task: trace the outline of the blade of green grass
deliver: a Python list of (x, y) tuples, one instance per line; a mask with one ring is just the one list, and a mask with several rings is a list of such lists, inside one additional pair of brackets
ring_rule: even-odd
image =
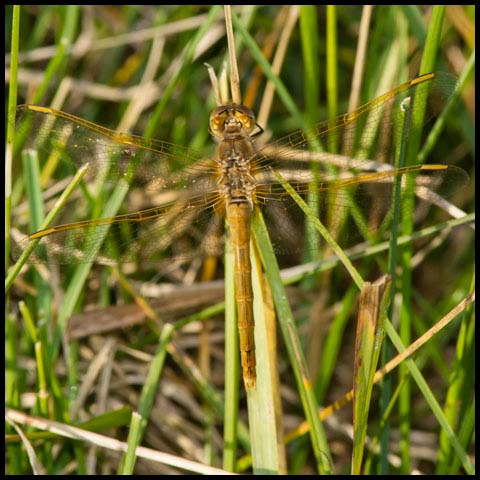
[[(79, 169), (78, 171), (57, 201), (54, 206), (45, 219), (39, 229), (44, 229), (48, 228), (65, 204), (68, 199), (80, 182), (86, 173), (88, 168), (88, 164)], [(33, 239), (22, 253), (20, 257), (9, 272), (5, 281), (5, 288), (7, 292), (10, 289), (16, 277), (32, 252), (39, 243), (40, 239)]]
[[(412, 235), (403, 235), (398, 238), (398, 245), (403, 245), (441, 232), (453, 228), (463, 225), (467, 225), (475, 221), (475, 213), (471, 213), (457, 219), (454, 219), (431, 226), (425, 228), (412, 233)], [(302, 269), (297, 273), (288, 275), (284, 282), (285, 285), (290, 285), (301, 281), (304, 277), (334, 268), (341, 262), (336, 256), (321, 261), (317, 261), (304, 265)], [(390, 242), (386, 241), (376, 245), (370, 246), (359, 252), (351, 253), (347, 255), (350, 261), (368, 257), (386, 251), (390, 248)]]
[(445, 125), (446, 120), (451, 113), (453, 108), (457, 103), (460, 98), (460, 94), (474, 69), (475, 63), (475, 49), (471, 54), (460, 76), (453, 92), (449, 97), (445, 106), (433, 126), (430, 130), (421, 150), (417, 156), (416, 163), (423, 164), (431, 152), (434, 146), (439, 139)]
[[(65, 11), (63, 27), (54, 57), (50, 60), (41, 83), (36, 90), (30, 102), (34, 104), (41, 103), (55, 75), (59, 74), (66, 65), (65, 64), (68, 55), (68, 51), (72, 44), (76, 31), (80, 9), (80, 5), (65, 6)], [(29, 123), (27, 122), (18, 127), (17, 135), (19, 139), (15, 146), (15, 153), (23, 144), (30, 127)]]
[[(305, 123), (310, 126), (314, 125), (320, 119), (319, 112), (320, 81), (318, 57), (319, 57), (319, 39), (315, 8), (313, 5), (304, 5), (300, 7), (300, 32), (302, 36), (302, 47), (304, 71), (305, 95)], [(305, 229), (307, 252), (316, 252), (316, 258), (309, 253), (309, 260), (317, 259), (320, 251), (320, 242), (314, 227), (310, 222), (306, 222)], [(319, 207), (319, 197), (315, 190), (315, 184), (318, 184), (319, 179), (320, 165), (314, 161), (311, 166), (312, 177), (314, 179), (312, 187), (308, 194), (307, 203), (313, 211), (318, 211)], [(315, 287), (315, 277), (313, 282), (309, 281), (305, 288)]]
[(318, 408), (300, 342), (298, 333), (280, 276), (277, 263), (263, 218), (257, 208), (252, 220), (252, 229), (257, 247), (271, 288), (275, 306), (284, 340), (295, 376), (305, 414), (310, 426), (310, 436), (317, 467), (320, 473), (331, 473), (332, 465), (331, 456), (325, 434), (317, 413)]
[(356, 285), (352, 284), (343, 298), (341, 305), (341, 309), (334, 318), (329, 328), (329, 334), (322, 345), (321, 368), (319, 368), (315, 385), (316, 398), (321, 405), (323, 403), (326, 393), (334, 372), (334, 367), (339, 359), (338, 356), (340, 350), (344, 332), (351, 315), (351, 311), (357, 300), (358, 289)]
[(344, 265), (359, 289), (363, 288), (363, 284), (364, 282), (359, 273), (344, 252), (333, 238), (325, 227), (315, 215), (315, 214), (292, 187), (281, 175), (278, 171), (273, 170), (273, 173), (279, 182), (300, 207), (309, 219), (315, 226), (319, 232)]
[(386, 423), (389, 418), (393, 408), (394, 407), (405, 381), (406, 376), (397, 384), (397, 385), (390, 399), (390, 401), (383, 415), (380, 419), (377, 430), (377, 435), (374, 436), (370, 445), (369, 446), (369, 453), (365, 461), (363, 466), (363, 470), (362, 474), (365, 475), (374, 474), (374, 470), (372, 466), (373, 460), (376, 453), (380, 435), (384, 429)]
[(279, 431), (279, 426), (283, 425), (277, 418), (282, 414), (277, 408), (274, 395), (279, 393), (274, 386), (279, 382), (273, 378), (278, 374), (270, 351), (276, 348), (267, 324), (267, 315), (262, 273), (259, 261), (256, 257), (253, 242), (251, 248), (252, 278), (252, 284), (254, 296), (255, 344), (256, 366), (256, 388), (247, 390), (247, 403), (249, 418), (249, 424), (252, 447), (252, 466), (255, 474), (276, 474), (287, 473), (281, 470), (281, 465), (285, 465), (285, 459), (280, 457), (285, 454), (282, 445), (283, 431)]
[(19, 38), (20, 16), (20, 7), (17, 5), (13, 7), (11, 50), (10, 77), (7, 122), (6, 142), (5, 163), (5, 272), (8, 271), (10, 250), (11, 205), (12, 173), (12, 164), (13, 148), (15, 129), (15, 115), (17, 103), (18, 77), (18, 60)]
[[(12, 173), (13, 149), (15, 130), (15, 114), (17, 102), (18, 76), (18, 61), (20, 26), (20, 5), (14, 5), (12, 15), (11, 48), (10, 77), (8, 104), (6, 140), (5, 161), (5, 238), (4, 261), (4, 270), (6, 274), (9, 268), (10, 246), (11, 239), (10, 235), (11, 223), (12, 189)], [(5, 404), (13, 408), (20, 408), (19, 373), (20, 372), (18, 352), (17, 322), (14, 315), (10, 315), (10, 297), (6, 288), (5, 299)], [(20, 474), (23, 470), (21, 465), (22, 453), (19, 445), (8, 445), (6, 449), (6, 459), (9, 474)], [(9, 423), (5, 428), (5, 433), (11, 432), (12, 427)]]
[[(469, 405), (474, 405), (472, 385), (468, 385), (468, 381), (466, 373), (474, 362), (475, 350), (475, 320), (472, 314), (473, 310), (470, 306), (463, 316), (457, 339), (454, 363), (448, 381), (448, 390), (445, 398), (444, 411), (449, 424), (459, 429), (459, 439), (462, 446), (467, 449), (473, 431), (474, 421), (469, 421), (467, 417)], [(436, 468), (436, 473), (440, 474), (457, 473), (458, 465), (453, 469), (453, 464), (459, 464), (459, 458), (454, 455), (453, 448), (446, 431), (444, 429), (440, 430), (438, 461)], [(474, 281), (472, 281), (471, 291), (473, 294)]]
[(386, 317), (390, 298), (390, 286), (391, 280), (387, 275), (373, 283), (365, 282), (360, 298), (358, 312), (357, 329), (355, 345), (354, 377), (353, 382), (354, 395), (353, 404), (353, 426), (354, 430), (351, 473), (358, 476), (361, 472), (361, 468), (364, 451), (371, 397), (376, 369), (382, 346), (384, 334), (383, 323)]
[(127, 448), (121, 461), (118, 473), (122, 475), (133, 474), (136, 457), (136, 449), (140, 444), (143, 438), (143, 434), (149, 418), (156, 394), (166, 357), (168, 344), (174, 331), (173, 325), (167, 323), (162, 330), (157, 349), (152, 360), (147, 374), (138, 406), (138, 412), (133, 412), (127, 442)]
[[(15, 130), (15, 113), (17, 101), (18, 77), (18, 62), (20, 19), (20, 5), (14, 5), (12, 16), (11, 47), (10, 78), (8, 104), (5, 161), (5, 234), (4, 267), (6, 273), (9, 267), (10, 247), (12, 176), (13, 147)], [(5, 314), (5, 360), (6, 364), (5, 375), (5, 404), (18, 409), (20, 397), (18, 386), (19, 379), (18, 375), (19, 369), (18, 364), (16, 322), (15, 318), (9, 314), (9, 300), (8, 289), (6, 289)], [(20, 473), (21, 469), (20, 464), (21, 454), (19, 446), (8, 446), (6, 450), (11, 474)], [(9, 424), (6, 428), (6, 434), (12, 428)]]
[(223, 453), (223, 468), (228, 471), (236, 472), (237, 441), (239, 398), (239, 376), (240, 368), (238, 331), (236, 313), (235, 296), (234, 256), (230, 241), (226, 240), (225, 253), (225, 271), (224, 275), (225, 283), (225, 379), (224, 396), (225, 394), (223, 437), (224, 442)]
[[(328, 118), (333, 120), (338, 114), (338, 70), (337, 66), (338, 62), (337, 43), (337, 5), (327, 5), (326, 14), (326, 19), (327, 23), (326, 28), (327, 40), (326, 38), (327, 53), (326, 58), (327, 62), (326, 77), (327, 104)], [(328, 137), (328, 151), (336, 154), (339, 140), (337, 133)]]
[[(412, 245), (403, 248), (401, 254), (402, 280), (401, 278), (402, 299), (400, 311), (400, 317), (399, 334), (404, 344), (409, 344), (412, 336), (411, 330), (412, 326), (411, 322), (413, 310), (412, 299), (412, 271), (411, 267), (413, 254)], [(411, 408), (411, 396), (410, 379), (407, 379), (399, 397), (398, 403), (400, 423), (399, 427), (400, 433), (400, 454), (402, 461), (400, 471), (405, 474), (411, 473), (410, 433), (412, 413)], [(415, 96), (415, 101), (412, 107), (410, 132), (405, 161), (405, 165), (414, 165), (419, 151), (426, 110), (427, 96), (421, 94), (431, 87), (427, 84), (419, 86)], [(445, 10), (445, 6), (433, 6), (419, 74), (431, 72), (435, 70), (437, 55), (440, 46), (441, 32)], [(403, 211), (413, 212), (415, 199), (413, 178), (407, 182), (402, 202)], [(413, 215), (402, 215), (402, 233), (410, 235), (414, 228), (414, 222)], [(401, 366), (399, 372), (400, 378), (407, 373), (405, 367)]]
[(316, 11), (314, 5), (302, 5), (300, 8), (300, 14), (299, 18), (300, 32), (302, 39), (302, 53), (304, 73), (304, 81), (305, 85), (304, 92), (306, 121), (308, 125), (314, 125), (320, 119), (319, 99), (320, 95), (319, 68), (319, 42), (318, 27), (316, 19)]
[(38, 387), (37, 397), (38, 410), (41, 416), (48, 417), (48, 399), (49, 401), (48, 386), (46, 380), (46, 371), (44, 359), (45, 358), (42, 343), (39, 339), (33, 319), (30, 311), (26, 305), (22, 300), (19, 304), (20, 311), (24, 320), (25, 326), (29, 333), (31, 341), (34, 345), (38, 382), (37, 389)]
[[(446, 433), (467, 474), (474, 475), (474, 467), (470, 460), (457, 436), (448, 422), (435, 396), (413, 359), (406, 359), (405, 363), (417, 385), (422, 393), (431, 410)], [(405, 347), (401, 339), (388, 319), (385, 319), (385, 330), (390, 339), (399, 353), (404, 351)]]
[[(29, 227), (31, 232), (39, 231), (44, 215), (44, 204), (39, 180), (40, 178), (39, 158), (36, 150), (28, 150), (22, 152), (23, 171), (25, 172), (26, 186), (26, 192), (28, 200), (29, 212)], [(52, 294), (50, 286), (37, 271), (33, 271), (33, 280), (37, 294), (37, 311), (40, 318), (51, 319), (51, 312)]]
[[(390, 230), (390, 247), (388, 257), (388, 269), (392, 283), (388, 315), (392, 319), (394, 315), (397, 278), (397, 243), (401, 200), (402, 202), (401, 176), (394, 179), (392, 195), (393, 215)], [(395, 139), (399, 139), (394, 146), (395, 150), (395, 167), (400, 168), (405, 165), (406, 145), (411, 110), (410, 105), (410, 98), (406, 98), (401, 105), (394, 105), (393, 109), (399, 109), (399, 115), (393, 115), (396, 121), (394, 125)], [(386, 414), (390, 402), (392, 387), (392, 378), (388, 375), (380, 384), (381, 395), (380, 400), (380, 408), (384, 422), (380, 437), (380, 471), (388, 471), (389, 466), (388, 459), (390, 428), (390, 422)], [(398, 32), (398, 56), (400, 65), (406, 65), (406, 43), (408, 39), (406, 32), (406, 24), (402, 16), (400, 17), (397, 28)], [(382, 349), (382, 364), (386, 365), (391, 355), (391, 347), (387, 339)], [(401, 80), (406, 80), (402, 75), (403, 71), (399, 71), (396, 76)], [(410, 196), (412, 193), (412, 185), (410, 181)], [(404, 382), (407, 386), (408, 379)]]
[(234, 12), (232, 10), (232, 20), (235, 28), (241, 35), (245, 43), (252, 55), (255, 61), (261, 68), (268, 80), (270, 80), (275, 86), (276, 92), (282, 102), (288, 110), (298, 125), (304, 125), (303, 118), (291, 96), (281, 79), (273, 72), (269, 63), (266, 59), (255, 41), (245, 28)]

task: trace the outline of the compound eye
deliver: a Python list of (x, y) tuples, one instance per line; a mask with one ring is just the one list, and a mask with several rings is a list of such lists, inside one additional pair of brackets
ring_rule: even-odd
[(210, 118), (212, 118), (223, 114), (228, 111), (226, 106), (216, 106), (212, 111), (210, 115)]
[(235, 111), (235, 116), (237, 120), (241, 122), (242, 126), (247, 132), (251, 132), (255, 125), (255, 118), (252, 111), (243, 105), (239, 105)]

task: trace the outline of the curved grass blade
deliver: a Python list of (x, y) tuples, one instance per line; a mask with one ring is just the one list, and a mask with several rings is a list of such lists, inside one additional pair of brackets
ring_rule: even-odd
[(331, 455), (324, 431), (317, 413), (318, 408), (301, 345), (298, 333), (281, 278), (276, 259), (261, 212), (256, 208), (252, 220), (252, 229), (255, 240), (270, 287), (283, 336), (294, 373), (305, 414), (310, 427), (310, 436), (317, 466), (320, 473), (331, 473)]

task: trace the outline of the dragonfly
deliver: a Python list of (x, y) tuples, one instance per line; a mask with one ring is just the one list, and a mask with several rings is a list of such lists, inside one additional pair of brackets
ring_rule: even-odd
[[(128, 264), (144, 268), (163, 268), (176, 261), (176, 266), (221, 253), (226, 219), (234, 256), (234, 269), (238, 326), (244, 384), (247, 389), (256, 388), (256, 370), (250, 253), (251, 219), (257, 208), (264, 212), (276, 253), (287, 257), (305, 249), (301, 240), (304, 236), (300, 210), (278, 181), (275, 172), (280, 172), (302, 196), (316, 195), (334, 209), (358, 203), (366, 211), (379, 204), (387, 212), (392, 202), (392, 183), (397, 178), (412, 179), (415, 186), (444, 196), (455, 190), (469, 178), (464, 171), (454, 166), (428, 164), (396, 168), (365, 159), (359, 161), (352, 156), (331, 155), (322, 150), (322, 143), (333, 136), (351, 151), (367, 153), (368, 149), (392, 151), (382, 138), (387, 134), (391, 136), (402, 98), (422, 102), (438, 85), (438, 74), (422, 75), (399, 86), (353, 111), (262, 146), (256, 144), (261, 128), (257, 124), (252, 109), (240, 104), (228, 103), (216, 107), (210, 115), (209, 130), (217, 145), (214, 154), (206, 158), (204, 153), (172, 143), (149, 139), (108, 129), (61, 111), (34, 105), (23, 105), (18, 108), (18, 122), (25, 122), (36, 133), (34, 147), (43, 153), (47, 163), (56, 165), (59, 176), (88, 164), (80, 195), (76, 198), (74, 207), (67, 209), (57, 225), (32, 233), (19, 242), (18, 252), (31, 240), (40, 240), (29, 261), (70, 266), (95, 261), (107, 265)], [(129, 187), (128, 211), (110, 217), (79, 219), (88, 210), (80, 201), (94, 202), (92, 191), (108, 197), (121, 182)], [(323, 160), (348, 162), (343, 167), (330, 170), (330, 178), (319, 178), (311, 166)], [(366, 167), (369, 172), (357, 173)], [(143, 203), (146, 196), (149, 208)]]

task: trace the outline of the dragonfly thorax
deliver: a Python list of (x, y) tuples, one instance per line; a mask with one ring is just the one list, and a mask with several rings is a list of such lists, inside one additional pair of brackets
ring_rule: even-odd
[(219, 192), (223, 199), (227, 204), (232, 203), (247, 202), (253, 207), (253, 197), (256, 183), (252, 173), (252, 167), (251, 160), (255, 153), (250, 137), (237, 135), (233, 138), (222, 139), (217, 148), (216, 159), (220, 174), (217, 183), (219, 187)]

